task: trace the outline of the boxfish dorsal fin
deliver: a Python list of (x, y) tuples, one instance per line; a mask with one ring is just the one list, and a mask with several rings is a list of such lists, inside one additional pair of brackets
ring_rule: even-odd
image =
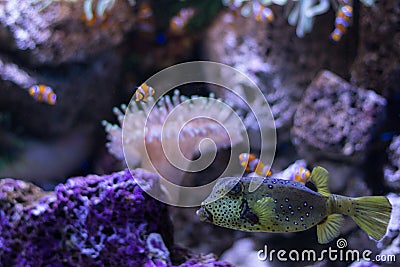
[(328, 187), (328, 178), (329, 174), (327, 170), (325, 168), (318, 166), (313, 169), (311, 174), (310, 181), (316, 186), (318, 193), (319, 193), (324, 196), (330, 196), (331, 194)]
[(344, 220), (343, 216), (339, 214), (333, 214), (329, 216), (324, 220), (324, 221), (317, 225), (317, 232), (318, 242), (321, 244), (325, 244), (331, 241), (338, 236), (339, 236), (340, 232), (340, 227)]
[(260, 199), (255, 203), (255, 204), (253, 208), (254, 212), (258, 217), (261, 225), (266, 225), (271, 219), (274, 215), (273, 209), (275, 204), (274, 203), (273, 199), (270, 197), (265, 197)]

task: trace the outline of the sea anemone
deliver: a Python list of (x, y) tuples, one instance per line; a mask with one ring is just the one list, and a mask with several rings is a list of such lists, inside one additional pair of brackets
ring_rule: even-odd
[(293, 26), (297, 25), (296, 30), (296, 35), (299, 37), (304, 37), (305, 34), (311, 32), (313, 24), (314, 17), (328, 11), (330, 6), (329, 0), (321, 0), (316, 6), (314, 0), (309, 0), (305, 1), (297, 1), (288, 16), (288, 20), (289, 24)]
[[(284, 6), (288, 14), (287, 18), (289, 24), (296, 27), (296, 35), (299, 37), (303, 37), (312, 30), (314, 17), (327, 12), (332, 6), (336, 12), (344, 5), (352, 5), (352, 0), (297, 0), (257, 0), (253, 1), (241, 0), (222, 0), (223, 4), (235, 10), (240, 9), (240, 14), (247, 18), (251, 13), (257, 14), (256, 12), (252, 12), (254, 5), (260, 5), (266, 8), (273, 4)], [(372, 6), (376, 0), (361, 0), (362, 3), (367, 6)]]
[[(152, 97), (147, 103), (142, 102), (138, 103), (132, 101), (129, 107), (123, 106), (119, 109), (114, 107), (114, 113), (118, 116), (119, 125), (113, 125), (104, 121), (103, 124), (108, 134), (108, 141), (107, 146), (110, 153), (120, 160), (126, 160), (127, 165), (131, 168), (140, 166), (140, 167), (153, 172), (158, 171), (162, 176), (170, 178), (174, 182), (178, 182), (190, 165), (199, 162), (200, 158), (192, 161), (193, 157), (198, 154), (202, 155), (213, 151), (215, 157), (215, 149), (232, 146), (243, 142), (242, 132), (246, 130), (239, 116), (230, 108), (220, 100), (214, 98), (213, 93), (208, 97), (193, 96), (190, 98), (180, 95), (179, 91), (175, 90), (173, 96), (163, 96), (156, 104)], [(198, 169), (190, 171), (198, 171)]]

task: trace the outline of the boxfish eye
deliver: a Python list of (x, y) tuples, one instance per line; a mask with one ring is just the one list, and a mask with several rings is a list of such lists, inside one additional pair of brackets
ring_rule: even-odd
[(237, 182), (229, 192), (228, 190), (228, 195), (236, 196), (237, 195), (241, 193), (242, 193), (243, 189), (243, 185), (239, 182)]

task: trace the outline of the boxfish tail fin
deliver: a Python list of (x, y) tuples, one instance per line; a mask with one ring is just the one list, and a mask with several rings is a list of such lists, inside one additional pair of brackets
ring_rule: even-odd
[(310, 180), (316, 187), (318, 192), (319, 193), (324, 196), (330, 196), (331, 194), (328, 187), (328, 180), (329, 174), (327, 170), (324, 168), (319, 166), (314, 168), (313, 169), (311, 173)]
[(344, 220), (343, 216), (339, 214), (333, 214), (329, 216), (323, 221), (317, 225), (317, 232), (318, 242), (321, 244), (325, 244), (331, 241), (338, 236), (339, 236), (340, 232), (340, 228)]
[(359, 226), (363, 230), (370, 236), (376, 240), (381, 240), (386, 233), (388, 224), (390, 219), (392, 208), (391, 204), (386, 197), (382, 196), (368, 196), (364, 197), (352, 198), (353, 205), (354, 209), (354, 214), (349, 214), (352, 218)]

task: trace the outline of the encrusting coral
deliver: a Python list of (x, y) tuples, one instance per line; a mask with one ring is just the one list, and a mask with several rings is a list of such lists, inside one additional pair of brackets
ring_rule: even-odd
[[(140, 169), (130, 171), (126, 170), (103, 176), (91, 175), (84, 177), (71, 178), (65, 184), (61, 184), (56, 187), (54, 192), (45, 192), (32, 184), (20, 180), (6, 179), (0, 180), (0, 266), (159, 266), (172, 266), (176, 264), (183, 266), (201, 266), (202, 262), (215, 266), (231, 266), (227, 263), (216, 261), (213, 256), (203, 257), (195, 257), (176, 250), (173, 244), (172, 227), (166, 205), (148, 196), (137, 184), (137, 180), (144, 180), (151, 186), (158, 187), (158, 176)], [(172, 262), (174, 258), (182, 259), (177, 262)]]
[[(161, 234), (165, 243), (171, 245), (172, 239), (168, 228), (170, 224), (165, 205), (157, 202), (145, 194), (135, 182), (128, 170), (107, 176), (95, 176), (81, 177), (69, 179), (67, 183), (58, 185), (54, 192), (46, 193), (32, 185), (21, 181), (9, 179), (1, 180), (0, 191), (2, 240), (0, 250), (3, 254), (1, 259), (3, 266), (34, 266), (49, 265), (56, 266), (62, 262), (71, 264), (88, 266), (101, 263), (114, 266), (141, 266), (147, 262), (155, 260), (149, 257), (149, 248), (146, 241), (152, 232)], [(133, 176), (138, 176), (155, 181), (154, 175), (141, 171), (133, 171)]]

